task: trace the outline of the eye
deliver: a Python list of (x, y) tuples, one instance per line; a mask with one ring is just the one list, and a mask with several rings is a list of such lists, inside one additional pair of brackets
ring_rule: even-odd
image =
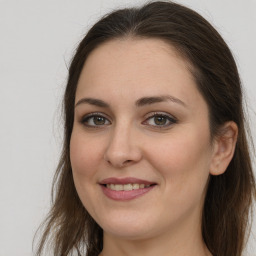
[(142, 123), (145, 124), (158, 128), (166, 128), (178, 122), (177, 121), (175, 118), (168, 114), (162, 113), (153, 113)]
[(111, 123), (106, 117), (99, 113), (92, 113), (88, 115), (87, 115), (82, 118), (81, 123), (88, 127), (99, 128), (97, 127), (105, 126), (111, 124)]

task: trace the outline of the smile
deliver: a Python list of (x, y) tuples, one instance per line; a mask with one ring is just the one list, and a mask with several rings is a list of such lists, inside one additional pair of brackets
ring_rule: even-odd
[(112, 190), (117, 191), (128, 191), (141, 189), (150, 187), (151, 185), (142, 184), (138, 184), (134, 183), (136, 184), (106, 184), (106, 187)]
[(108, 198), (117, 201), (126, 201), (134, 199), (142, 196), (150, 192), (154, 188), (158, 185), (154, 182), (149, 181), (135, 178), (131, 177), (121, 178), (112, 177), (100, 181), (99, 184), (101, 188), (104, 195)]

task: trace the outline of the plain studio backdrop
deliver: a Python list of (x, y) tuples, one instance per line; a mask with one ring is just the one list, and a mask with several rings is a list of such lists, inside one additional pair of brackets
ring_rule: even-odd
[[(0, 256), (27, 256), (32, 255), (32, 242), (35, 231), (49, 209), (51, 182), (59, 157), (62, 138), (61, 101), (67, 76), (67, 67), (78, 42), (83, 36), (91, 25), (101, 16), (114, 8), (140, 4), (146, 1), (106, 0), (0, 0), (0, 114), (1, 118), (0, 133), (0, 149), (1, 165), (0, 188)], [(256, 41), (256, 0), (177, 0), (177, 2), (187, 5), (201, 14), (215, 26), (229, 45), (235, 56), (245, 90), (251, 122), (253, 137), (256, 138), (256, 104), (256, 84), (255, 67), (256, 53), (255, 49)], [(246, 255), (256, 255), (256, 225), (254, 224)]]

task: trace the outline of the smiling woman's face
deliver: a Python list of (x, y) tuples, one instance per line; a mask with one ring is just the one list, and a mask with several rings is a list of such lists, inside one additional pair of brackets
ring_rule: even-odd
[(113, 40), (102, 45), (92, 52), (86, 61), (79, 80), (76, 95), (75, 119), (70, 144), (70, 154), (74, 180), (78, 194), (83, 204), (89, 213), (108, 235), (133, 239), (146, 238), (180, 231), (184, 229), (194, 230), (200, 230), (201, 213), (213, 155), (211, 144), (207, 104), (199, 92), (185, 61), (168, 44), (156, 39), (124, 39), (122, 40)]

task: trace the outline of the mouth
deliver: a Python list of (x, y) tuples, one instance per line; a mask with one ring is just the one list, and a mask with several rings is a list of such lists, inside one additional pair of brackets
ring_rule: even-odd
[(157, 184), (151, 184), (151, 185), (135, 183), (133, 184), (114, 184), (110, 183), (112, 184), (102, 184), (103, 186), (108, 188), (109, 189), (116, 191), (128, 191), (141, 189), (148, 188)]
[(122, 201), (123, 200), (130, 200), (139, 197), (152, 190), (157, 184), (154, 182), (152, 182), (135, 178), (107, 178), (109, 179), (102, 180), (99, 184), (102, 188), (103, 193), (110, 199)]

